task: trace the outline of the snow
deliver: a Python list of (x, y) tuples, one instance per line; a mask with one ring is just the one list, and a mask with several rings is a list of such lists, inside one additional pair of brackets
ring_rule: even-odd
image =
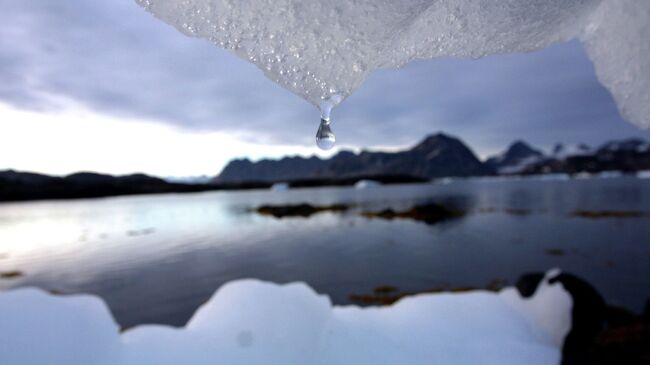
[(262, 0), (243, 1), (223, 0), (136, 0), (139, 4), (159, 18), (188, 35), (209, 40), (259, 67), (269, 78), (317, 106), (329, 99), (333, 105), (350, 96), (375, 69), (399, 67), (413, 60), (446, 57), (476, 58), (493, 54), (534, 51), (558, 42), (578, 38), (582, 40), (595, 68), (597, 76), (613, 95), (623, 116), (641, 127), (650, 127), (650, 29), (650, 0), (557, 0), (535, 1), (508, 0), (496, 1), (466, 0)]
[[(230, 282), (221, 287), (206, 304), (200, 307), (184, 328), (175, 328), (159, 325), (142, 325), (120, 334), (106, 306), (100, 299), (88, 295), (54, 296), (38, 289), (29, 288), (0, 293), (0, 358), (7, 364), (222, 364), (422, 364), (559, 364), (561, 345), (570, 324), (571, 298), (560, 283), (549, 285), (545, 279), (533, 297), (526, 299), (520, 297), (516, 289), (507, 288), (500, 292), (475, 291), (464, 293), (423, 294), (405, 298), (389, 307), (332, 306), (328, 297), (318, 294), (305, 284), (296, 283), (281, 285), (249, 279)], [(547, 279), (556, 272), (548, 272)]]
[(584, 144), (557, 144), (552, 152), (552, 157), (561, 160), (565, 159), (572, 156), (585, 156), (592, 155), (596, 152), (591, 147)]
[(516, 174), (524, 171), (527, 167), (542, 161), (546, 158), (543, 156), (536, 156), (532, 155), (534, 156), (529, 156), (518, 161), (515, 164), (501, 167), (497, 170), (501, 174)]
[(555, 346), (561, 347), (565, 337), (569, 332), (571, 328), (571, 313), (573, 302), (569, 293), (563, 290), (557, 290), (556, 285), (550, 285), (548, 281), (562, 272), (558, 269), (551, 269), (546, 274), (544, 279), (540, 284), (535, 293), (534, 299), (526, 300), (521, 300), (520, 296), (515, 288), (506, 288), (500, 293), (506, 300), (506, 301), (534, 323), (549, 337)]

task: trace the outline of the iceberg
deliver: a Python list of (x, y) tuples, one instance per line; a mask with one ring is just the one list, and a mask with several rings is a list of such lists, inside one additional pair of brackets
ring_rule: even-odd
[(289, 183), (283, 182), (276, 182), (278, 183), (274, 183), (270, 188), (271, 191), (277, 192), (281, 192), (286, 191), (290, 189), (290, 187)]
[(555, 0), (533, 1), (509, 0), (494, 1), (476, 0), (257, 0), (247, 1), (218, 0), (135, 0), (145, 9), (189, 36), (206, 39), (256, 65), (272, 80), (317, 106), (324, 105), (327, 110), (352, 94), (373, 71), (380, 68), (397, 68), (413, 60), (443, 57), (476, 58), (494, 54), (535, 51), (555, 43), (577, 38), (583, 42), (601, 83), (611, 92), (623, 117), (644, 128), (650, 127), (650, 41), (650, 2), (641, 0)]
[(379, 187), (382, 185), (381, 182), (373, 180), (365, 179), (361, 179), (354, 184), (354, 188), (357, 189), (366, 189)]
[(571, 326), (572, 297), (562, 284), (551, 280), (559, 272), (549, 271), (532, 296), (523, 298), (515, 288), (506, 288), (500, 292), (476, 291), (461, 293), (422, 294), (404, 298), (388, 307), (333, 306), (327, 296), (318, 294), (302, 282), (281, 285), (249, 279), (235, 281), (225, 284), (199, 309), (183, 328), (158, 325), (141, 325), (121, 333), (103, 301), (90, 295), (56, 296), (35, 288), (23, 288), (0, 293), (0, 358), (4, 364), (81, 364), (88, 365), (157, 364), (283, 364), (287, 365), (332, 364), (499, 364), (559, 364), (562, 344)]

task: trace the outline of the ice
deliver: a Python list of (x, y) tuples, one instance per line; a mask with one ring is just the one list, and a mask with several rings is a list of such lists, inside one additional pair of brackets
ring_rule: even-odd
[(559, 364), (561, 343), (569, 330), (572, 303), (570, 296), (560, 283), (549, 285), (546, 279), (531, 298), (523, 299), (513, 287), (497, 293), (481, 291), (463, 293), (423, 294), (402, 299), (391, 307), (362, 308), (351, 306), (332, 306), (328, 297), (318, 294), (305, 284), (297, 283), (281, 285), (249, 279), (230, 282), (219, 289), (207, 303), (200, 307), (185, 327), (179, 328), (157, 325), (138, 326), (121, 334), (103, 302), (91, 296), (54, 296), (37, 289), (18, 289), (0, 294), (0, 357), (4, 364), (135, 364), (290, 364), (302, 365), (315, 364), (478, 364)]
[(207, 39), (256, 65), (272, 80), (318, 106), (326, 99), (336, 104), (354, 92), (374, 69), (399, 67), (412, 60), (445, 57), (476, 58), (493, 54), (534, 51), (558, 42), (578, 38), (583, 41), (600, 80), (612, 93), (623, 116), (642, 127), (650, 127), (650, 1), (641, 0), (496, 0), (268, 0), (135, 0), (156, 16), (188, 35)]
[(0, 363), (5, 364), (117, 364), (121, 347), (117, 326), (107, 307), (101, 299), (88, 295), (54, 296), (38, 289), (26, 288), (0, 294)]

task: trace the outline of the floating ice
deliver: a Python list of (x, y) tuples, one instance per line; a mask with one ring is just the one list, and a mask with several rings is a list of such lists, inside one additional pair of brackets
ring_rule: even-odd
[(275, 0), (135, 0), (158, 17), (188, 35), (207, 39), (255, 64), (271, 79), (317, 106), (323, 101), (337, 96), (334, 105), (350, 95), (374, 69), (398, 67), (414, 59), (450, 56), (476, 58), (492, 54), (533, 51), (557, 42), (579, 37), (585, 44), (600, 80), (612, 93), (623, 116), (642, 127), (650, 127), (650, 0), (495, 0)]
[(192, 364), (281, 364), (285, 365), (334, 364), (496, 364), (559, 364), (561, 344), (569, 329), (572, 299), (560, 283), (548, 284), (550, 273), (531, 298), (523, 299), (513, 287), (497, 293), (478, 291), (465, 293), (425, 294), (404, 298), (392, 306), (375, 308), (333, 307), (328, 298), (299, 283), (280, 285), (251, 280), (234, 281), (221, 287), (207, 303), (200, 307), (184, 328), (155, 325), (138, 326), (121, 334), (103, 302), (91, 296), (54, 296), (37, 289), (18, 289), (0, 294), (0, 358), (3, 364), (57, 365)]

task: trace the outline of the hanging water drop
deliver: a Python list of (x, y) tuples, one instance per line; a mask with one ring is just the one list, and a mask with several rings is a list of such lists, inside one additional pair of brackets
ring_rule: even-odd
[(336, 138), (330, 127), (330, 115), (332, 108), (342, 100), (341, 96), (337, 94), (334, 94), (328, 98), (322, 100), (319, 106), (321, 114), (320, 124), (316, 136), (317, 146), (323, 150), (329, 150), (334, 146)]
[(334, 146), (335, 142), (335, 136), (330, 127), (330, 121), (327, 119), (321, 118), (320, 124), (316, 136), (316, 142), (318, 147), (323, 150), (329, 150)]

